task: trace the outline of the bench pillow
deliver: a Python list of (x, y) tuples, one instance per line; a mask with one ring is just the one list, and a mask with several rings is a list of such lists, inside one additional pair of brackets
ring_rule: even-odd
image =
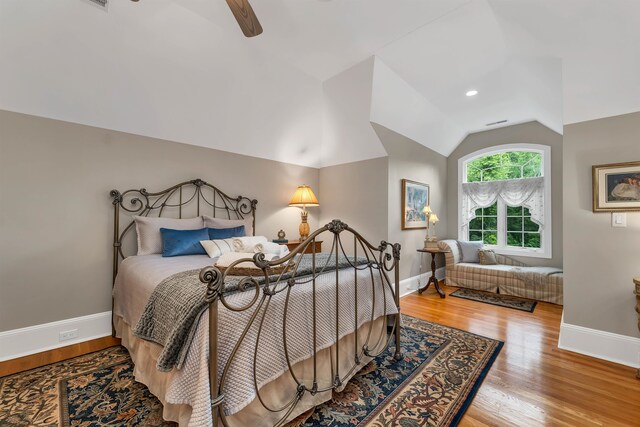
[(177, 230), (194, 230), (201, 229), (205, 226), (202, 217), (186, 219), (182, 219), (158, 217), (133, 216), (135, 222), (138, 246), (137, 255), (161, 254), (163, 250), (160, 228), (165, 228)]
[(498, 263), (497, 261), (495, 252), (492, 250), (486, 249), (482, 249), (478, 251), (479, 259), (481, 265), (497, 265)]
[(480, 261), (478, 251), (482, 249), (484, 243), (480, 241), (472, 241), (474, 242), (467, 241), (458, 241), (458, 245), (460, 249), (461, 257), (461, 262), (470, 263), (479, 263)]
[(191, 230), (180, 230), (161, 228), (160, 230), (163, 248), (162, 255), (164, 257), (169, 257), (191, 255), (204, 255), (207, 253), (200, 243), (201, 240), (205, 240), (210, 236), (206, 228)]

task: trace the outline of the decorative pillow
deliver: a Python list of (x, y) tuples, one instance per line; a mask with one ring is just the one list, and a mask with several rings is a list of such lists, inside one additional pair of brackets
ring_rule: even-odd
[(481, 265), (497, 265), (498, 263), (496, 259), (496, 255), (494, 251), (492, 250), (486, 249), (482, 249), (478, 251), (479, 260)]
[(245, 236), (245, 225), (235, 227), (231, 228), (208, 228), (208, 232), (210, 240), (215, 240), (231, 238), (236, 237), (241, 237)]
[(233, 252), (233, 239), (222, 239), (218, 240), (201, 240), (200, 243), (205, 250), (207, 254), (210, 258), (216, 258), (226, 253)]
[(457, 241), (460, 249), (461, 255), (461, 262), (470, 263), (479, 263), (480, 261), (478, 251), (482, 249), (484, 243), (475, 241), (472, 242), (468, 241)]
[(206, 228), (194, 230), (180, 230), (161, 228), (160, 230), (163, 248), (162, 255), (164, 257), (170, 257), (177, 256), (207, 254), (200, 242), (202, 240), (208, 238), (208, 232)]
[(219, 229), (232, 228), (240, 226), (245, 226), (245, 236), (249, 236), (253, 235), (253, 220), (251, 217), (243, 219), (239, 219), (233, 220), (216, 218), (205, 215), (203, 217), (204, 222), (204, 226), (208, 228), (214, 228)]
[(161, 218), (155, 217), (133, 216), (136, 225), (138, 249), (137, 255), (161, 254), (163, 250), (160, 228), (165, 228), (177, 230), (195, 230), (204, 228), (204, 222), (202, 217), (198, 217), (189, 219)]

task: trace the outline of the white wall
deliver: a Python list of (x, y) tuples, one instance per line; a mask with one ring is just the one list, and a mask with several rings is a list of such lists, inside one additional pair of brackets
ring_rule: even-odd
[(373, 73), (373, 56), (334, 77), (325, 81), (322, 85), (323, 90), (324, 118), (323, 140), (321, 150), (323, 167), (343, 163), (347, 163), (385, 156), (386, 152), (372, 128), (370, 122)]
[(465, 135), (465, 131), (460, 128), (390, 68), (380, 59), (376, 56), (374, 66), (371, 108), (371, 122), (379, 124), (411, 139), (443, 155), (449, 155)]

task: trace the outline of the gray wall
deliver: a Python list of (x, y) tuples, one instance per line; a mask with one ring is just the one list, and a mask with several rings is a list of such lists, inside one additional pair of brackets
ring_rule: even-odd
[(547, 145), (551, 147), (552, 210), (552, 259), (543, 258), (515, 257), (523, 262), (543, 266), (556, 266), (561, 267), (563, 263), (563, 247), (562, 200), (563, 195), (562, 176), (563, 155), (562, 151), (563, 137), (538, 122), (526, 123), (472, 134), (466, 137), (448, 158), (447, 166), (448, 197), (447, 201), (450, 220), (447, 233), (449, 238), (458, 239), (458, 219), (458, 160), (463, 157), (473, 152), (493, 146), (518, 143), (525, 143)]
[[(383, 240), (402, 245), (400, 269), (401, 280), (429, 271), (431, 258), (422, 258), (416, 249), (423, 247), (426, 230), (401, 230), (401, 179), (405, 178), (429, 184), (431, 192), (431, 205), (441, 220), (436, 227), (439, 236), (443, 237), (447, 230), (446, 181), (446, 158), (406, 137), (377, 124), (372, 124), (374, 130), (388, 153), (388, 157), (379, 158), (323, 168), (320, 169), (320, 188), (322, 193), (320, 220), (321, 225), (337, 217), (343, 220), (360, 232), (374, 245)], [(438, 267), (444, 266), (444, 259), (438, 259)]]
[[(280, 228), (284, 228), (290, 238), (298, 235), (299, 209), (286, 206), (298, 183), (305, 183), (319, 189), (319, 170), (102, 129), (8, 112), (0, 111), (0, 234), (2, 241), (0, 252), (0, 331), (23, 327), (111, 310), (111, 272), (112, 210), (108, 190), (146, 187), (149, 191), (160, 190), (182, 181), (199, 177), (219, 187), (230, 195), (242, 194), (259, 200), (257, 215), (257, 232), (273, 238)], [(317, 211), (310, 210), (311, 229), (317, 228)]]
[(611, 228), (611, 213), (592, 213), (592, 165), (633, 161), (640, 161), (640, 112), (626, 115), (567, 125), (564, 129), (564, 265), (564, 290), (565, 294), (564, 321), (571, 324), (634, 337), (640, 337), (637, 325), (637, 316), (634, 310), (635, 301), (632, 278), (640, 275), (640, 212), (627, 212), (627, 228)]
[[(376, 245), (381, 241), (387, 239), (387, 202), (388, 198), (387, 183), (388, 158), (383, 157), (374, 159), (321, 168), (320, 173), (320, 189), (322, 196), (320, 200), (320, 225), (324, 225), (333, 219), (341, 219), (357, 231), (372, 244)], [(324, 242), (323, 250), (328, 251), (329, 247)], [(353, 245), (347, 245), (348, 249)]]
[[(419, 253), (415, 250), (423, 247), (426, 234), (426, 229), (412, 230), (401, 230), (402, 207), (401, 202), (401, 179), (408, 179), (428, 184), (430, 189), (430, 204), (434, 212), (438, 214), (440, 221), (436, 225), (436, 233), (442, 239), (447, 231), (446, 180), (447, 161), (445, 157), (425, 147), (406, 137), (377, 124), (372, 124), (389, 155), (388, 190), (388, 241), (395, 243), (401, 243), (402, 247), (400, 267), (400, 276), (401, 280), (430, 271), (431, 256)], [(437, 257), (437, 268), (444, 266), (444, 257)], [(415, 288), (417, 284), (409, 284)]]

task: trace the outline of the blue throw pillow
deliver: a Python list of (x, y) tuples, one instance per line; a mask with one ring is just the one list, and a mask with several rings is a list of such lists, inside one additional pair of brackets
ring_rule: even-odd
[(215, 240), (226, 239), (236, 237), (241, 237), (245, 236), (245, 225), (235, 227), (231, 228), (208, 228), (208, 235), (210, 240)]
[(200, 243), (201, 240), (209, 240), (209, 235), (206, 228), (191, 230), (177, 230), (164, 228), (160, 228), (163, 249), (162, 254), (163, 257), (170, 257), (177, 256), (206, 254), (205, 250)]

